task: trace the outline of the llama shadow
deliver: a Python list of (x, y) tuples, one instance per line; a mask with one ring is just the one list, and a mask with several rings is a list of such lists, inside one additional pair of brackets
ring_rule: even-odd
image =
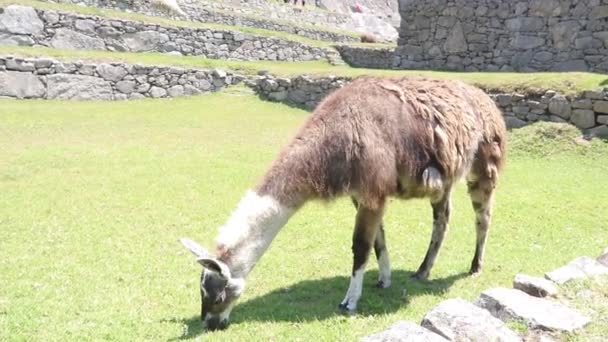
[[(278, 289), (259, 297), (254, 298), (236, 305), (231, 318), (231, 325), (254, 321), (263, 322), (304, 322), (327, 319), (339, 315), (338, 305), (343, 298), (350, 279), (343, 276), (301, 281), (287, 288)], [(393, 285), (387, 289), (378, 289), (374, 287), (379, 272), (373, 270), (366, 273), (364, 284), (364, 292), (358, 305), (358, 315), (364, 316), (391, 313), (407, 306), (412, 298), (421, 295), (440, 295), (446, 292), (454, 282), (466, 277), (469, 273), (459, 273), (443, 278), (434, 278), (428, 281), (422, 281), (409, 279), (413, 272), (401, 271), (397, 270), (393, 272)], [(184, 319), (171, 321), (183, 324), (187, 328), (183, 334), (173, 340), (191, 339), (205, 332), (200, 315)]]

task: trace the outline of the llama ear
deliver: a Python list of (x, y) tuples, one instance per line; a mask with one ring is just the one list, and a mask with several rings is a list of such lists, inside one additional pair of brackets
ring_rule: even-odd
[(181, 238), (179, 241), (181, 242), (184, 247), (185, 247), (191, 252), (198, 258), (201, 258), (210, 257), (210, 255), (208, 251), (204, 248), (194, 241), (188, 238)]
[(231, 280), (231, 273), (229, 267), (223, 262), (213, 257), (209, 256), (210, 257), (204, 257), (196, 259), (205, 269), (216, 273), (227, 280)]

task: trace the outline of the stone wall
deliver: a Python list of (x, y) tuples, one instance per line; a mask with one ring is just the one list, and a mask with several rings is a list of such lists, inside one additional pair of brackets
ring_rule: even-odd
[(34, 9), (30, 7), (12, 5), (4, 8), (0, 16), (0, 44), (39, 45), (63, 49), (107, 50), (114, 51), (145, 52), (160, 52), (220, 59), (241, 60), (303, 61), (320, 59), (339, 60), (339, 56), (334, 49), (309, 46), (301, 43), (271, 37), (257, 36), (236, 31), (168, 26), (94, 16), (47, 10)]
[(242, 81), (244, 77), (222, 70), (197, 70), (168, 67), (158, 67), (116, 63), (61, 62), (53, 59), (4, 57), (0, 55), (0, 97), (89, 100), (123, 100), (130, 99), (187, 96), (216, 91)]
[(299, 15), (292, 16), (294, 22), (291, 23), (285, 20), (269, 19), (253, 16), (260, 13), (250, 13), (236, 14), (233, 7), (226, 6), (219, 3), (210, 2), (208, 3), (195, 0), (187, 0), (179, 2), (181, 8), (185, 14), (185, 17), (174, 13), (169, 13), (152, 5), (149, 1), (127, 0), (61, 0), (60, 2), (126, 11), (131, 11), (147, 15), (164, 17), (168, 16), (177, 18), (206, 23), (214, 23), (235, 26), (242, 26), (258, 28), (295, 34), (317, 40), (336, 42), (355, 42), (360, 40), (357, 36), (339, 33), (318, 28), (306, 27), (295, 24), (302, 22)]
[(553, 70), (560, 71), (586, 70), (601, 72), (608, 72), (608, 0), (541, 0), (519, 1), (489, 0), (404, 0), (400, 2), (401, 25), (396, 67), (407, 69), (485, 70), (494, 71), (500, 70), (537, 71)]
[(395, 61), (394, 48), (377, 48), (343, 45), (338, 45), (336, 47), (343, 61), (349, 65), (355, 67), (381, 69), (393, 69)]
[[(608, 88), (603, 91), (586, 91), (575, 96), (565, 96), (554, 91), (547, 91), (540, 93), (530, 93), (526, 94), (514, 93), (503, 93), (492, 91), (487, 91), (503, 112), (508, 128), (518, 128), (530, 123), (538, 121), (568, 122), (585, 131), (589, 134), (608, 137)], [(293, 79), (283, 78), (277, 78), (271, 75), (264, 75), (248, 82), (262, 98), (286, 103), (311, 110), (326, 96), (334, 90), (343, 86), (351, 80), (350, 78), (327, 77), (321, 78), (312, 78), (305, 76), (299, 76)]]

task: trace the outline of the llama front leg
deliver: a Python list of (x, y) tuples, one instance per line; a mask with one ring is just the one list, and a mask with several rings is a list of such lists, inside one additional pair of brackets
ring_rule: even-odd
[(476, 246), (475, 253), (469, 273), (473, 275), (481, 272), (485, 251), (485, 246), (492, 215), (494, 182), (490, 180), (486, 180), (482, 181), (477, 181), (468, 183), (469, 192), (476, 217)]
[(353, 257), (353, 264), (351, 280), (345, 297), (339, 306), (341, 310), (347, 311), (353, 314), (356, 310), (358, 301), (362, 293), (362, 287), (365, 268), (371, 248), (382, 220), (383, 208), (375, 209), (370, 209), (359, 205), (357, 213), (352, 245)]
[(447, 233), (451, 208), (451, 187), (444, 192), (442, 197), (437, 201), (431, 203), (433, 211), (433, 228), (432, 237), (425, 257), (417, 272), (411, 277), (423, 280), (429, 278), (430, 271), (433, 266), (440, 248)]

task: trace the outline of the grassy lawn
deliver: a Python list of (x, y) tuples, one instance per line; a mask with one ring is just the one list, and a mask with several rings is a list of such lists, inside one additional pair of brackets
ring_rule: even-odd
[[(377, 274), (377, 264), (371, 261), (358, 316), (347, 317), (337, 314), (337, 306), (347, 288), (351, 262), (350, 242), (354, 213), (351, 203), (344, 199), (331, 204), (310, 203), (292, 218), (250, 276), (246, 292), (232, 314), (232, 326), (226, 331), (206, 335), (199, 320), (198, 265), (176, 240), (187, 235), (211, 247), (217, 228), (225, 221), (244, 192), (256, 182), (279, 149), (309, 114), (305, 111), (262, 101), (250, 95), (232, 91), (205, 96), (170, 100), (146, 100), (120, 103), (0, 100), (0, 312), (0, 340), (30, 341), (75, 340), (177, 340), (182, 339), (348, 341), (375, 332), (402, 318), (419, 322), (426, 311), (443, 299), (457, 297), (474, 300), (484, 288), (509, 285), (517, 272), (540, 275), (581, 255), (596, 256), (608, 243), (608, 223), (605, 216), (608, 199), (608, 142), (595, 140), (589, 145), (574, 144), (568, 131), (558, 140), (545, 125), (512, 132), (510, 158), (499, 188), (484, 274), (474, 279), (466, 276), (474, 248), (473, 213), (462, 183), (456, 189), (451, 230), (428, 283), (412, 281), (407, 277), (421, 262), (430, 237), (431, 211), (427, 201), (391, 202), (385, 220), (394, 273), (393, 287), (384, 291), (371, 288)], [(596, 321), (585, 335), (571, 335), (571, 340), (608, 335), (604, 309), (591, 312)], [(602, 295), (592, 303), (607, 305), (605, 283), (595, 286)]]
[(0, 45), (0, 54), (28, 57), (52, 57), (67, 60), (110, 61), (118, 61), (154, 65), (168, 65), (192, 68), (226, 68), (242, 72), (246, 74), (254, 74), (261, 70), (265, 70), (279, 76), (291, 76), (305, 74), (316, 76), (332, 75), (354, 77), (364, 75), (393, 76), (416, 75), (424, 75), (432, 77), (450, 78), (459, 79), (485, 88), (505, 91), (540, 90), (552, 89), (567, 94), (574, 94), (584, 90), (591, 90), (605, 87), (608, 83), (608, 76), (604, 74), (581, 72), (550, 72), (528, 73), (506, 72), (451, 72), (407, 70), (385, 70), (358, 68), (354, 68), (346, 66), (333, 66), (324, 61), (296, 62), (283, 62), (261, 61), (250, 62), (209, 59), (191, 56), (178, 57), (157, 53), (132, 53), (101, 51), (76, 51), (37, 47), (23, 47)]

